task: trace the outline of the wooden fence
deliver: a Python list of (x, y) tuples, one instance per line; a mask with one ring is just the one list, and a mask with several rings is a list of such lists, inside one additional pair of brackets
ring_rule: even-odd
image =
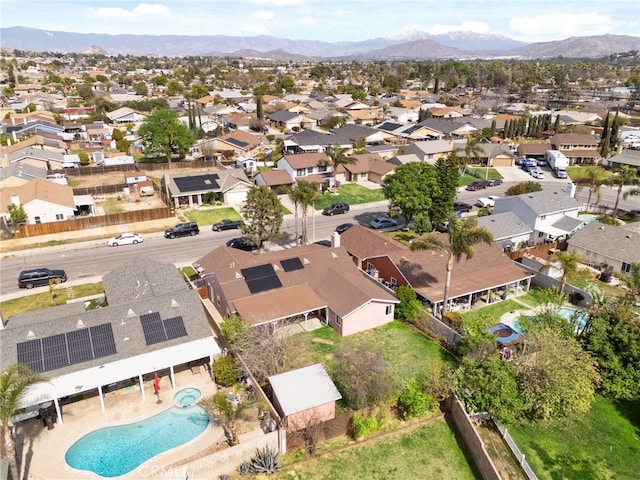
[(110, 215), (80, 217), (75, 219), (62, 221), (39, 224), (19, 225), (14, 228), (14, 238), (25, 238), (39, 235), (54, 234), (73, 231), (139, 222), (169, 218), (173, 216), (171, 207), (160, 207), (159, 208), (119, 213)]
[[(69, 177), (74, 176), (83, 176), (100, 175), (112, 173), (136, 171), (180, 170), (185, 169), (205, 169), (209, 168), (214, 169), (220, 168), (218, 162), (214, 160), (208, 161), (177, 161), (170, 164), (165, 162), (159, 163), (148, 163), (138, 162), (134, 164), (107, 166), (83, 166), (79, 168), (64, 169), (64, 173)], [(60, 173), (60, 170), (51, 170), (48, 174)]]

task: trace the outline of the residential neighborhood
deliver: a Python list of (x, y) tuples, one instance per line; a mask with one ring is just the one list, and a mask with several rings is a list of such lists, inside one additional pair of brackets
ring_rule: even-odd
[[(253, 57), (183, 57), (46, 53), (4, 49), (0, 64), (0, 257), (0, 355), (3, 443), (0, 478), (234, 478), (259, 471), (312, 479), (323, 474), (307, 460), (329, 458), (363, 466), (340, 455), (381, 447), (383, 441), (416, 472), (412, 457), (425, 455), (427, 478), (633, 478), (640, 467), (637, 444), (613, 445), (639, 428), (636, 416), (619, 412), (639, 407), (640, 285), (640, 116), (638, 58), (585, 60), (593, 69), (571, 62), (533, 61), (282, 61)], [(404, 450), (409, 435), (442, 439), (442, 452)], [(587, 452), (611, 451), (613, 466), (602, 467), (608, 454), (593, 459), (592, 476), (583, 473)], [(160, 429), (158, 445), (135, 449), (149, 439), (136, 436), (147, 427)], [(596, 417), (625, 429), (625, 433), (591, 432)], [(547, 460), (552, 457), (567, 466), (561, 475)], [(579, 445), (571, 455), (564, 446), (570, 436)], [(607, 448), (592, 442), (606, 436)], [(441, 466), (448, 475), (431, 476)], [(333, 478), (365, 478), (351, 473)]]

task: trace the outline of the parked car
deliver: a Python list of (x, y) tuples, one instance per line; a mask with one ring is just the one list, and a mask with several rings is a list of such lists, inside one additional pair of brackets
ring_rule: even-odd
[(185, 223), (180, 223), (171, 228), (167, 229), (164, 234), (165, 238), (173, 239), (177, 237), (186, 236), (196, 236), (199, 232), (199, 228), (196, 222), (187, 222)]
[(110, 238), (107, 242), (107, 246), (114, 247), (121, 245), (135, 244), (142, 243), (143, 239), (141, 235), (136, 233), (124, 233), (118, 236)]
[(490, 186), (490, 182), (486, 180), (479, 180), (467, 185), (466, 190), (473, 191), (479, 190), (481, 189), (485, 189)]
[(454, 201), (454, 211), (459, 212), (469, 212), (471, 211), (473, 207), (471, 204), (463, 202), (456, 201), (455, 203)]
[(56, 283), (62, 283), (67, 281), (67, 276), (64, 270), (53, 270), (46, 268), (35, 268), (33, 269), (25, 270), (20, 272), (18, 280), (18, 287), (21, 288), (31, 289), (35, 286), (42, 286), (49, 285), (50, 281), (54, 281)]
[(322, 212), (323, 215), (331, 216), (337, 214), (346, 214), (350, 208), (348, 204), (344, 202), (333, 203), (331, 206), (325, 208)]
[(212, 230), (219, 232), (225, 230), (237, 229), (242, 226), (242, 222), (229, 219), (224, 219), (219, 222), (212, 225)]
[(226, 244), (229, 247), (246, 251), (251, 251), (256, 249), (257, 245), (245, 237), (237, 237), (239, 238), (234, 238), (228, 241)]
[(313, 243), (315, 244), (327, 247), (331, 247), (332, 245), (330, 240), (320, 240)]
[(523, 170), (530, 174), (531, 174), (532, 171), (536, 171), (537, 169), (537, 165), (526, 165), (528, 166), (523, 166)]
[(499, 198), (498, 196), (492, 195), (494, 196), (483, 197), (479, 198), (476, 203), (477, 206), (481, 208), (490, 208), (494, 207), (495, 203), (495, 200)]
[(502, 184), (503, 183), (502, 179), (496, 178), (489, 180), (490, 186), (497, 186)]
[(338, 234), (342, 234), (343, 233), (347, 230), (353, 226), (353, 224), (351, 223), (345, 223), (337, 226), (335, 230)]
[(370, 224), (371, 228), (375, 229), (379, 229), (390, 228), (397, 226), (397, 222), (393, 219), (388, 217), (379, 217), (371, 220)]
[(545, 176), (544, 172), (540, 170), (536, 170), (536, 171), (531, 172), (531, 174), (534, 178), (539, 179), (544, 179), (545, 177)]

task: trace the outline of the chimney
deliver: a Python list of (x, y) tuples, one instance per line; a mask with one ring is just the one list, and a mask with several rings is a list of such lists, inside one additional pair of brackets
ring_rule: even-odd
[(575, 198), (576, 188), (576, 187), (575, 183), (571, 182), (570, 181), (567, 185), (566, 190), (565, 190), (568, 195), (573, 198)]
[(11, 203), (15, 205), (18, 207), (21, 205), (19, 195), (17, 194), (12, 194), (11, 197)]
[(334, 248), (340, 247), (340, 235), (339, 233), (334, 231), (331, 235), (331, 247)]

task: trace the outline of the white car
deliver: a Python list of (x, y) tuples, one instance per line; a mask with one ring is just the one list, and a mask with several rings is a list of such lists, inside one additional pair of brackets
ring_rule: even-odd
[(481, 197), (477, 200), (476, 205), (481, 208), (490, 208), (494, 207), (496, 198), (497, 199), (501, 197), (499, 197), (494, 195), (486, 197)]
[(112, 238), (107, 241), (107, 245), (111, 247), (115, 247), (121, 245), (135, 244), (142, 243), (143, 239), (141, 235), (136, 233), (124, 233), (120, 235)]
[(537, 170), (531, 173), (534, 178), (539, 179), (544, 179), (545, 177), (545, 176), (544, 172), (540, 170)]

